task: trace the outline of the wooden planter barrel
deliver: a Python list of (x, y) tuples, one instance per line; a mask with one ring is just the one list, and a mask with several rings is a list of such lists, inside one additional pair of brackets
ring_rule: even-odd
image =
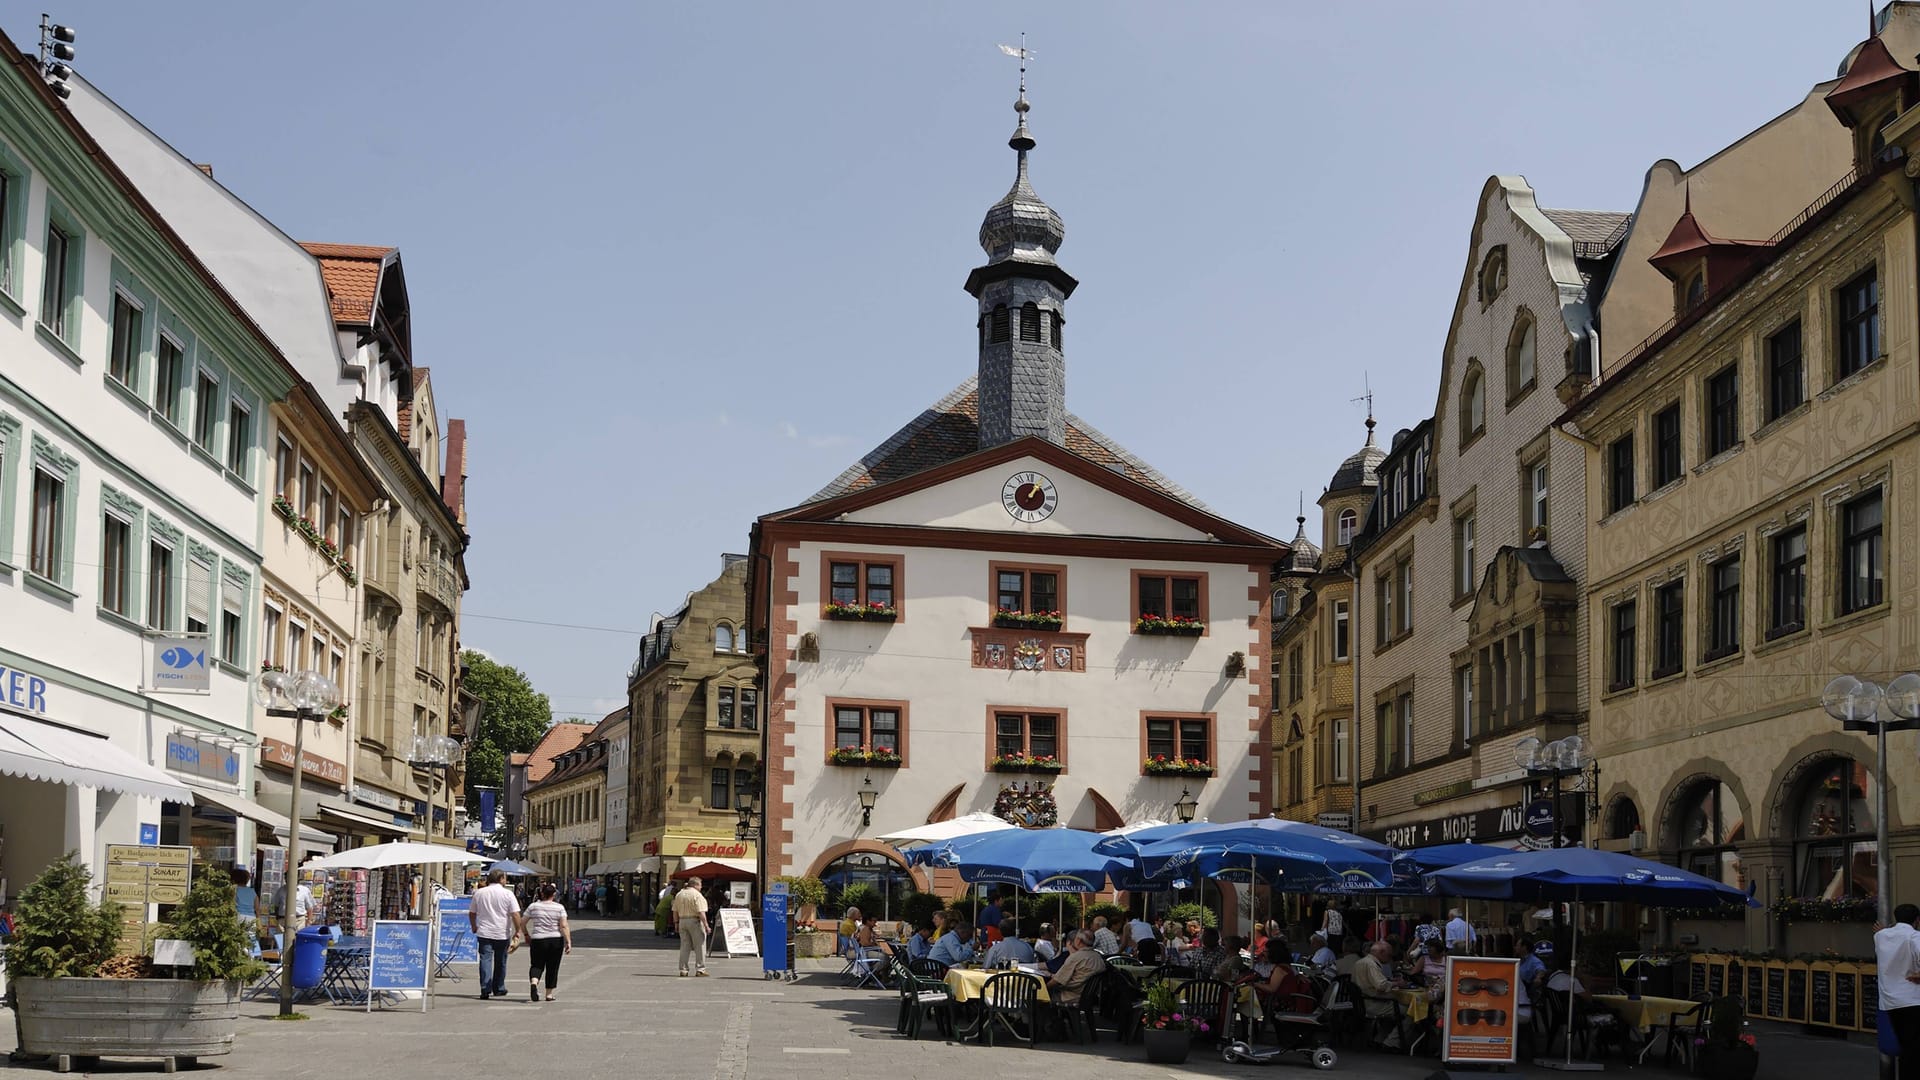
[(20, 978), (12, 981), (22, 1054), (52, 1057), (56, 1071), (69, 1072), (74, 1058), (161, 1058), (165, 1072), (193, 1064), (198, 1057), (230, 1054), (237, 1024), (241, 986), (238, 980), (203, 982), (187, 980), (74, 978)]

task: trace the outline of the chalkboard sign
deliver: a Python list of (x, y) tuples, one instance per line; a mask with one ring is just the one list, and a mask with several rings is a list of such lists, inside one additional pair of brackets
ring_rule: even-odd
[(1859, 976), (1859, 995), (1861, 1003), (1860, 1029), (1870, 1031), (1877, 1029), (1877, 1015), (1880, 1000), (1877, 982), (1877, 972), (1870, 970), (1862, 970)]
[(472, 932), (469, 915), (472, 904), (472, 896), (454, 898), (443, 898), (438, 901), (438, 921), (437, 958), (447, 963), (478, 963), (477, 941)]
[(1786, 973), (1784, 968), (1768, 968), (1766, 972), (1765, 1009), (1764, 1015), (1770, 1019), (1785, 1019), (1787, 1014), (1785, 1001), (1786, 995)]
[(1809, 970), (1803, 967), (1798, 967), (1787, 970), (1787, 1020), (1805, 1022), (1807, 1018), (1807, 997)]
[(1694, 959), (1689, 964), (1688, 978), (1689, 984), (1689, 997), (1696, 997), (1706, 992), (1707, 974), (1707, 962), (1702, 959)]
[(1758, 1013), (1765, 998), (1764, 984), (1765, 980), (1765, 970), (1758, 966), (1750, 966), (1745, 969), (1745, 981), (1744, 992), (1749, 1013)]
[(1714, 997), (1723, 997), (1727, 989), (1727, 968), (1724, 964), (1715, 963), (1708, 966), (1708, 992)]
[(1833, 1010), (1833, 972), (1829, 969), (1817, 969), (1812, 971), (1810, 977), (1811, 985), (1809, 1023), (1821, 1026), (1831, 1026)]
[(381, 991), (422, 991), (422, 1012), (426, 1009), (425, 991), (429, 986), (432, 923), (421, 921), (375, 920), (371, 927), (368, 979), (369, 994), (368, 1009)]
[(1846, 1029), (1858, 1029), (1861, 1025), (1858, 1009), (1858, 973), (1851, 971), (1837, 971), (1834, 976), (1833, 1005), (1833, 1023), (1835, 1027)]

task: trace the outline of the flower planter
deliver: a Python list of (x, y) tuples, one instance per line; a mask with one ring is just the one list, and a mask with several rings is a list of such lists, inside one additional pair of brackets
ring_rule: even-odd
[(1181, 1064), (1188, 1060), (1191, 1047), (1191, 1033), (1185, 1029), (1173, 1030), (1147, 1028), (1142, 1031), (1148, 1062), (1158, 1064)]
[(992, 623), (995, 628), (1050, 632), (1060, 630), (1064, 624), (1061, 618), (1025, 616), (1004, 616), (996, 615)]
[(991, 767), (991, 771), (997, 773), (1018, 773), (1056, 775), (1064, 771), (1064, 766), (1057, 763), (1050, 764), (1032, 763), (994, 763)]
[(897, 755), (876, 755), (872, 754), (846, 755), (837, 754), (829, 757), (828, 764), (837, 766), (886, 769), (897, 769), (903, 766), (905, 760)]
[(887, 623), (897, 621), (898, 615), (897, 611), (891, 610), (872, 612), (853, 610), (834, 611), (830, 609), (823, 614), (825, 618), (832, 621), (878, 622)]
[(230, 1054), (236, 1029), (241, 981), (198, 982), (186, 980), (77, 978), (20, 978), (12, 981), (22, 1053), (52, 1057), (57, 1071), (69, 1071), (72, 1058), (121, 1057), (165, 1059), (168, 1071), (193, 1064), (200, 1057)]
[(792, 937), (795, 958), (824, 958), (832, 956), (836, 935), (830, 931), (796, 934)]
[(1170, 636), (1195, 637), (1203, 635), (1206, 629), (1205, 624), (1195, 623), (1186, 623), (1174, 624), (1154, 622), (1142, 622), (1136, 625), (1136, 632), (1142, 635), (1155, 636)]
[(1212, 766), (1179, 764), (1174, 762), (1165, 762), (1147, 761), (1143, 767), (1144, 775), (1152, 776), (1175, 777), (1210, 778), (1217, 772)]

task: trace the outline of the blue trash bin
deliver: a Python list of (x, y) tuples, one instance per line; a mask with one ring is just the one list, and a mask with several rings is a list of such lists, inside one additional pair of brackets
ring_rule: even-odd
[(330, 935), (324, 926), (300, 929), (296, 934), (292, 963), (292, 982), (295, 989), (302, 990), (312, 989), (321, 985), (325, 964), (325, 948), (330, 939)]

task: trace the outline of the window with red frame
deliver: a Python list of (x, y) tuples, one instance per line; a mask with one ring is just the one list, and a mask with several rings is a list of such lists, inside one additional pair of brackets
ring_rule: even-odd
[(1197, 761), (1211, 765), (1211, 721), (1206, 718), (1150, 718), (1146, 720), (1147, 757)]

